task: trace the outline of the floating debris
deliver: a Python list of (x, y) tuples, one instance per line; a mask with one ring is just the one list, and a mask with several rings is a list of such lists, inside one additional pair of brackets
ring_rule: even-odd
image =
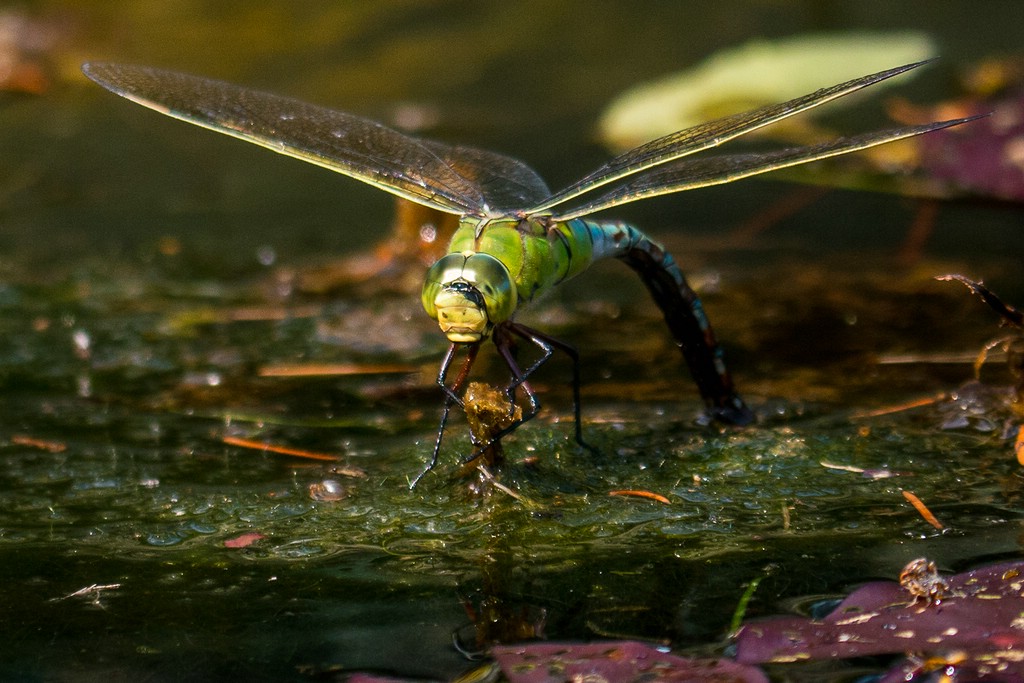
[[(336, 462), (340, 460), (340, 456), (279, 445), (270, 443), (230, 436), (223, 436), (221, 440), (223, 444), (249, 449), (314, 460)], [(337, 474), (354, 477), (366, 477), (365, 471), (355, 467), (336, 467), (331, 470)]]
[(938, 572), (936, 563), (925, 558), (918, 558), (908, 563), (901, 572), (899, 578), (900, 586), (913, 596), (912, 606), (921, 601), (927, 605), (938, 605), (947, 594), (949, 590), (948, 584)]
[(945, 527), (915, 494), (909, 491), (903, 490), (902, 494), (906, 500), (910, 503), (927, 522), (938, 530), (942, 531)]
[(248, 532), (232, 538), (225, 540), (223, 544), (225, 548), (237, 549), (246, 548), (265, 538), (265, 535), (255, 532)]
[(521, 406), (514, 405), (506, 392), (485, 383), (471, 382), (467, 387), (463, 397), (465, 412), (474, 444), (481, 449), (480, 455), (471, 462), (480, 461), (489, 466), (500, 464), (503, 459), (503, 451), (499, 437), (509, 427), (519, 422), (523, 416)]
[(670, 500), (663, 495), (644, 490), (616, 490), (612, 491), (609, 491), (608, 495), (613, 496), (621, 496), (638, 497), (656, 501), (665, 504), (671, 504)]
[(409, 364), (387, 363), (369, 363), (365, 364), (355, 363), (278, 363), (261, 367), (258, 372), (259, 377), (315, 377), (338, 376), (355, 376), (387, 374), (411, 374), (419, 371), (420, 367)]
[(58, 453), (63, 452), (68, 448), (65, 442), (53, 440), (42, 439), (23, 434), (16, 434), (9, 437), (12, 444), (34, 448), (52, 453)]
[(1000, 348), (1005, 352), (1007, 368), (1014, 381), (1014, 391), (1015, 399), (1013, 406), (1019, 414), (1024, 412), (1024, 312), (1004, 302), (983, 284), (958, 274), (948, 274), (935, 278), (941, 281), (957, 281), (965, 285), (970, 291), (978, 296), (1000, 316), (1003, 325), (1014, 328), (1012, 333), (988, 342), (979, 353), (974, 364), (975, 378), (980, 381), (981, 369), (994, 348)]

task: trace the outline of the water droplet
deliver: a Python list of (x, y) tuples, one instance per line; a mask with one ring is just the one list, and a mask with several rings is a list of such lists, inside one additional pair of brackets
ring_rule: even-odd
[(334, 502), (343, 499), (348, 495), (346, 490), (339, 481), (331, 479), (324, 480), (309, 485), (309, 494), (311, 499), (323, 502)]
[(257, 250), (257, 258), (260, 264), (266, 266), (272, 266), (276, 260), (276, 251), (271, 245), (262, 245)]

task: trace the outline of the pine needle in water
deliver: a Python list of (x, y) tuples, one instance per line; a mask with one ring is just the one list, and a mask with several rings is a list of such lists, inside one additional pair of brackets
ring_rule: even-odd
[[(340, 456), (277, 445), (269, 443), (229, 436), (225, 436), (220, 440), (225, 444), (253, 450), (257, 450), (313, 460), (336, 462), (340, 460)], [(335, 469), (335, 473), (347, 476), (360, 477), (366, 476), (364, 471), (358, 468), (349, 467)]]
[(615, 490), (608, 492), (608, 495), (613, 496), (621, 496), (640, 497), (666, 504), (671, 504), (670, 500), (666, 497), (660, 494), (644, 490)]
[(928, 523), (938, 530), (942, 531), (945, 527), (916, 495), (909, 491), (904, 490), (902, 493), (904, 497), (918, 512)]

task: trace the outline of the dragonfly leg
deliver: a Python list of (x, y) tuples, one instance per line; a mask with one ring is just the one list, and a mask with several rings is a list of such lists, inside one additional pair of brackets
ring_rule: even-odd
[(529, 376), (545, 362), (549, 359), (553, 352), (553, 347), (526, 334), (520, 335), (535, 343), (542, 351), (542, 356), (524, 371), (519, 365), (515, 357), (513, 344), (508, 335), (510, 323), (496, 329), (492, 337), (496, 347), (512, 374), (512, 379), (506, 389), (510, 402), (510, 412), (515, 410), (515, 394), (517, 389), (521, 387), (526, 395), (528, 404), (522, 415), (500, 430), (485, 442), (476, 444), (476, 449), (461, 461), (465, 464), (471, 462), (482, 456), (488, 448), (537, 415), (540, 410), (540, 401), (528, 381)]
[[(539, 399), (528, 382), (528, 378), (551, 358), (555, 348), (546, 337), (528, 328), (509, 322), (494, 336), (495, 345), (512, 374), (512, 380), (506, 389), (514, 408), (515, 391), (522, 386), (530, 407), (520, 420), (502, 431), (503, 436), (536, 415), (540, 409)], [(508, 337), (508, 333), (514, 334), (533, 343), (542, 351), (542, 355), (525, 370), (521, 369), (515, 357), (514, 348)]]
[[(496, 347), (512, 374), (512, 380), (506, 390), (510, 397), (511, 411), (515, 406), (515, 391), (521, 387), (526, 396), (528, 404), (521, 417), (505, 427), (485, 443), (479, 444), (477, 448), (464, 462), (470, 462), (480, 456), (487, 448), (537, 415), (541, 407), (540, 401), (529, 382), (529, 377), (550, 359), (556, 349), (568, 355), (573, 364), (573, 381), (574, 411), (576, 439), (580, 445), (592, 451), (596, 449), (583, 440), (581, 423), (579, 355), (575, 348), (570, 345), (529, 328), (515, 323), (508, 323), (495, 330), (493, 337)], [(514, 335), (531, 342), (541, 350), (542, 355), (524, 370), (515, 358), (514, 347), (508, 335)]]
[[(463, 407), (463, 401), (458, 393), (468, 377), (471, 368), (479, 351), (479, 343), (468, 344), (452, 343), (442, 362), (437, 379), (437, 383), (445, 394), (443, 409), (435, 443), (431, 458), (428, 464), (410, 483), (410, 489), (414, 488), (425, 475), (435, 467), (438, 461), (440, 448), (450, 411), (453, 404)], [(458, 375), (451, 387), (447, 383), (447, 375), (456, 354), (461, 346), (468, 346), (466, 356)]]
[(569, 358), (572, 364), (572, 381), (575, 439), (579, 445), (591, 451), (596, 452), (596, 448), (585, 441), (582, 434), (581, 404), (581, 383), (579, 353), (575, 347), (567, 343), (527, 327), (515, 323), (511, 327), (512, 332), (529, 340), (547, 353), (524, 373), (527, 377), (549, 358), (553, 349), (559, 350)]

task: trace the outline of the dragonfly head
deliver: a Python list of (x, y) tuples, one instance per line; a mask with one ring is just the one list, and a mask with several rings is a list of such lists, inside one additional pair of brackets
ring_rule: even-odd
[(438, 260), (428, 271), (422, 294), (422, 303), (427, 313), (437, 321), (442, 331), (451, 342), (468, 343), (481, 341), (489, 335), (495, 324), (508, 320), (514, 311), (517, 301), (517, 292), (509, 271), (498, 259), (488, 254), (474, 252), (451, 253)]

